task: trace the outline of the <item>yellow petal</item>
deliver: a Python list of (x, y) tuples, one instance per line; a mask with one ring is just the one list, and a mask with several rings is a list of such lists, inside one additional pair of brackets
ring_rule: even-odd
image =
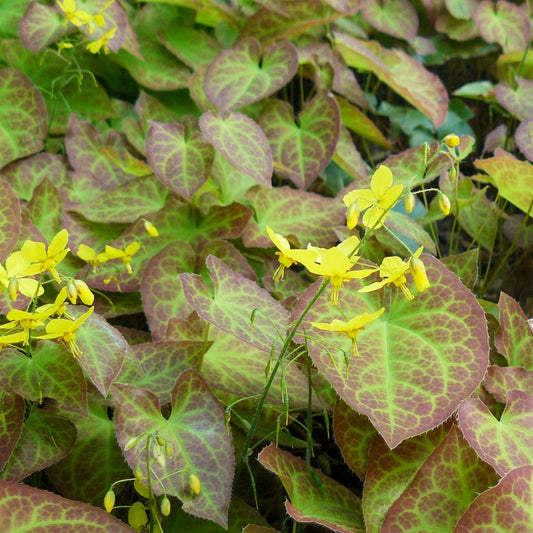
[(379, 197), (383, 196), (386, 192), (392, 185), (393, 181), (393, 177), (392, 172), (387, 166), (381, 165), (376, 171), (373, 176), (371, 180), (371, 190)]
[(23, 243), (21, 252), (24, 258), (32, 262), (39, 262), (44, 260), (47, 258), (45, 244), (41, 242), (37, 242), (28, 240)]
[(58, 254), (66, 248), (68, 241), (68, 233), (66, 229), (63, 229), (55, 235), (49, 245), (48, 250), (48, 255), (52, 257), (56, 256)]

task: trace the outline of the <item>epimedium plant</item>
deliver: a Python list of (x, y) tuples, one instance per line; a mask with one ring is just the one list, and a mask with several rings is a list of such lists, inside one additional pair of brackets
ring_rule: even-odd
[[(311, 531), (318, 527), (341, 532), (528, 530), (530, 522), (533, 333), (519, 301), (531, 312), (527, 281), (531, 271), (533, 183), (529, 95), (531, 89), (530, 18), (528, 3), (326, 0), (261, 2), (200, 0), (163, 2), (19, 0), (1, 8), (0, 152), (0, 289), (2, 319), (0, 341), (0, 507), (9, 531), (41, 526), (80, 531)], [(434, 66), (458, 67), (469, 60), (485, 66), (486, 79), (434, 75)], [(486, 122), (476, 130), (470, 104)]]

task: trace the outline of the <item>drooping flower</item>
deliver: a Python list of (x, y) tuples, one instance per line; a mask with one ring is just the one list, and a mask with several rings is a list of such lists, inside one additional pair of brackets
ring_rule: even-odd
[(30, 331), (42, 326), (51, 313), (46, 310), (36, 310), (35, 312), (31, 312), (17, 309), (14, 309), (9, 311), (7, 315), (8, 323), (0, 325), (0, 329), (13, 329), (17, 327), (22, 328), (22, 339), (23, 345), (29, 345)]
[(43, 287), (39, 285), (39, 281), (27, 276), (32, 276), (40, 272), (39, 265), (32, 265), (29, 260), (25, 259), (21, 252), (18, 251), (11, 254), (6, 260), (6, 264), (5, 268), (0, 264), (0, 285), (3, 286), (2, 289), (7, 287), (9, 295), (12, 300), (16, 299), (18, 292), (30, 298), (41, 296), (44, 291)]
[(105, 249), (105, 253), (109, 259), (121, 259), (124, 264), (125, 264), (128, 274), (132, 275), (133, 271), (130, 264), (132, 257), (141, 247), (140, 243), (135, 241), (136, 242), (131, 243), (123, 250), (106, 245)]
[(355, 204), (360, 212), (364, 212), (362, 222), (365, 227), (375, 229), (382, 226), (391, 209), (393, 208), (402, 196), (403, 184), (393, 185), (393, 176), (391, 171), (386, 165), (381, 165), (375, 172), (371, 180), (370, 189), (359, 189), (351, 191), (343, 197), (343, 203), (350, 209), (356, 209), (352, 206)]
[(86, 45), (86, 49), (90, 51), (91, 53), (95, 54), (99, 53), (102, 48), (106, 55), (110, 53), (108, 46), (108, 42), (114, 37), (117, 27), (113, 27), (102, 35), (100, 38), (93, 41)]
[(446, 216), (450, 213), (451, 207), (451, 203), (448, 197), (444, 193), (440, 192), (438, 196), (438, 204), (440, 209), (442, 213)]
[(58, 5), (65, 15), (65, 25), (69, 21), (75, 26), (79, 27), (92, 21), (93, 17), (90, 14), (83, 10), (77, 9), (76, 2), (75, 0), (64, 0), (61, 3), (61, 0), (57, 0)]
[(7, 344), (16, 344), (20, 342), (24, 342), (26, 335), (24, 331), (13, 333), (1, 336), (0, 337), (0, 352)]
[(307, 259), (300, 262), (311, 272), (321, 276), (329, 281), (332, 287), (331, 304), (338, 305), (339, 301), (339, 292), (345, 282), (349, 282), (352, 279), (361, 279), (366, 277), (376, 271), (376, 268), (364, 268), (356, 270), (351, 270), (353, 266), (357, 263), (359, 257), (352, 254), (359, 241), (357, 237), (352, 236), (335, 247), (327, 249), (314, 249), (319, 251), (315, 260), (311, 261)]
[(31, 241), (29, 240), (25, 241), (21, 249), (21, 252), (24, 258), (34, 264), (39, 266), (38, 272), (44, 272), (48, 271), (53, 277), (56, 282), (61, 283), (61, 279), (55, 267), (64, 259), (69, 250), (66, 246), (68, 242), (68, 234), (67, 230), (63, 229), (55, 235), (47, 249), (44, 243)]
[(355, 357), (359, 357), (356, 341), (358, 334), (370, 323), (377, 319), (385, 310), (384, 307), (374, 313), (364, 313), (353, 318), (348, 321), (344, 321), (335, 319), (330, 323), (312, 323), (312, 326), (322, 330), (337, 332), (347, 335), (352, 341), (352, 352)]
[(66, 287), (67, 295), (69, 299), (72, 304), (76, 304), (78, 296), (84, 304), (89, 306), (93, 304), (94, 300), (94, 295), (91, 291), (87, 284), (82, 280), (77, 279), (73, 279), (68, 281)]
[(94, 249), (84, 244), (80, 244), (78, 249), (77, 254), (82, 260), (88, 263), (93, 267), (93, 271), (96, 271), (98, 266), (103, 263), (104, 263), (110, 259), (104, 252), (97, 254)]
[(144, 227), (146, 231), (150, 236), (150, 237), (154, 238), (159, 236), (159, 233), (157, 229), (153, 224), (153, 223), (145, 219), (143, 221)]
[(279, 250), (275, 253), (278, 257), (279, 265), (273, 276), (274, 281), (283, 281), (285, 269), (290, 267), (295, 264), (300, 263), (307, 259), (310, 260), (314, 260), (316, 256), (316, 252), (308, 250), (298, 249), (291, 249), (290, 245), (286, 238), (281, 235), (276, 233), (268, 226), (266, 226), (266, 230), (269, 237), (273, 243)]
[(95, 307), (91, 307), (88, 311), (83, 314), (74, 321), (62, 318), (50, 320), (46, 325), (46, 334), (35, 337), (41, 339), (57, 339), (61, 340), (67, 344), (75, 358), (81, 355), (83, 353), (75, 342), (76, 334), (80, 327), (92, 313)]
[(413, 267), (413, 258), (423, 263), (418, 259), (424, 247), (420, 247), (413, 255), (407, 263), (398, 256), (386, 257), (382, 262), (379, 269), (379, 275), (383, 278), (382, 281), (372, 283), (358, 290), (362, 293), (374, 291), (389, 285), (393, 285), (400, 288), (405, 296), (409, 301), (415, 298), (407, 286), (407, 279), (405, 275), (414, 268), (416, 272), (415, 282), (419, 291), (421, 292), (430, 286), (425, 272), (425, 268), (422, 269), (418, 263)]
[[(418, 291), (422, 293), (425, 289), (430, 287), (430, 283), (427, 277), (425, 267), (422, 261), (418, 258), (420, 254), (416, 255), (416, 252), (410, 259), (408, 264), (412, 275), (416, 285)], [(420, 247), (420, 252), (422, 249)]]

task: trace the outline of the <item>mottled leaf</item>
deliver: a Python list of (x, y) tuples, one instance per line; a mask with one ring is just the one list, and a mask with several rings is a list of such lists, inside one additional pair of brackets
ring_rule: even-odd
[(54, 42), (63, 36), (67, 30), (62, 22), (61, 18), (58, 14), (58, 9), (55, 7), (44, 5), (36, 1), (31, 1), (28, 6), (19, 24), (19, 32), (21, 40), (25, 47), (35, 53), (39, 52), (47, 45)]
[(525, 392), (533, 396), (533, 371), (518, 367), (502, 367), (494, 365), (489, 367), (483, 382), (484, 387), (493, 395), (496, 400), (502, 403), (506, 403), (506, 396), (509, 391), (516, 390)]
[[(183, 503), (183, 509), (196, 516), (209, 519), (227, 528), (227, 518), (233, 474), (233, 448), (230, 435), (226, 431), (223, 408), (209, 391), (204, 381), (194, 369), (182, 373), (172, 391), (172, 410), (168, 419), (162, 416), (158, 398), (150, 392), (127, 385), (117, 383), (113, 387), (113, 395), (116, 405), (115, 421), (118, 440), (123, 450), (127, 441), (134, 436), (139, 438), (136, 446), (124, 452), (129, 465), (133, 468), (138, 466), (146, 473), (146, 448), (150, 435), (158, 434), (173, 446), (174, 454), (166, 459), (166, 465), (164, 469), (156, 462), (149, 463), (151, 468), (163, 482), (164, 489), (157, 483), (152, 486), (155, 493), (159, 494), (164, 490), (167, 494), (177, 496)], [(200, 479), (201, 492), (194, 495), (187, 483), (188, 473), (192, 473)]]
[(332, 160), (351, 176), (354, 179), (356, 184), (363, 180), (369, 185), (367, 178), (369, 174), (369, 167), (355, 146), (354, 142), (347, 128), (343, 125), (341, 125), (340, 134)]
[(7, 182), (0, 178), (0, 198), (3, 200), (0, 204), (0, 260), (4, 260), (11, 252), (19, 239), (21, 220), (20, 203), (11, 186)]
[(519, 77), (515, 77), (516, 86), (513, 87), (507, 83), (498, 83), (494, 88), (494, 94), (498, 102), (508, 111), (520, 120), (533, 120), (533, 105), (531, 101), (533, 98), (533, 81)]
[(442, 259), (443, 263), (455, 274), (459, 277), (464, 284), (471, 290), (473, 290), (478, 278), (479, 249), (475, 248), (462, 253), (451, 255)]
[(232, 48), (221, 52), (210, 65), (205, 77), (204, 84), (206, 95), (218, 108), (222, 112), (230, 111), (261, 100), (273, 94), (287, 84), (295, 74), (298, 68), (298, 54), (293, 44), (287, 40), (279, 41), (266, 48), (261, 55), (261, 45), (253, 36), (241, 40)]
[(0, 69), (0, 143), (2, 147), (0, 154), (0, 168), (13, 161), (40, 151), (44, 146), (44, 140), (47, 129), (47, 115), (44, 100), (29, 78), (14, 68), (9, 67)]
[(25, 403), (23, 397), (10, 393), (5, 390), (0, 393), (0, 404), (1, 408), (0, 423), (0, 472), (3, 469), (15, 447), (21, 433), (24, 421), (24, 417)]
[(63, 203), (61, 195), (58, 189), (53, 183), (49, 177), (45, 177), (35, 189), (32, 198), (27, 207), (27, 213), (32, 222), (39, 230), (46, 240), (50, 241), (61, 229), (61, 212), (63, 207)]
[(528, 120), (520, 123), (515, 132), (515, 136), (514, 137), (517, 145), (521, 152), (531, 161), (533, 161), (533, 120)]
[(495, 531), (501, 531), (517, 533), (529, 530), (533, 521), (532, 500), (531, 496), (533, 485), (533, 466), (527, 465), (512, 470), (506, 474), (496, 486), (485, 491), (478, 496), (463, 515), (455, 527), (452, 533), (491, 533)]
[(259, 122), (270, 144), (274, 160), (282, 164), (287, 169), (280, 167), (275, 170), (281, 176), (289, 179), (301, 189), (306, 189), (327, 165), (333, 155), (340, 132), (340, 118), (338, 106), (330, 93), (326, 91), (318, 91), (315, 97), (304, 104), (296, 121), (292, 106), (287, 102), (273, 99), (264, 106)]
[(356, 495), (341, 484), (323, 474), (319, 471), (315, 471), (315, 475), (320, 479), (320, 486), (311, 475), (305, 461), (277, 448), (273, 443), (262, 450), (258, 457), (260, 463), (279, 477), (288, 493), (289, 500), (285, 504), (288, 514), (298, 522), (320, 524), (338, 533), (363, 533), (365, 529), (361, 509), (360, 499)]
[(4, 518), (3, 526), (8, 531), (43, 531), (53, 529), (54, 533), (70, 533), (74, 530), (78, 533), (132, 533), (132, 529), (123, 522), (103, 511), (87, 504), (65, 499), (51, 492), (31, 487), (27, 485), (0, 480), (0, 513)]
[(335, 46), (342, 54), (347, 64), (360, 70), (373, 72), (380, 79), (415, 107), (431, 119), (436, 128), (440, 127), (444, 122), (448, 109), (448, 98), (446, 90), (439, 78), (425, 69), (419, 62), (402, 51), (397, 49), (387, 49), (383, 47), (376, 41), (365, 41), (354, 38), (346, 34), (335, 33)]
[(197, 121), (193, 119), (179, 123), (165, 124), (158, 122), (152, 122), (146, 138), (148, 160), (158, 177), (173, 191), (190, 200), (209, 176), (214, 155), (213, 146), (208, 142), (203, 133), (199, 131)]
[(527, 318), (517, 301), (503, 292), (501, 292), (498, 304), (499, 312), (500, 329), (496, 335), (494, 341), (497, 349), (507, 359), (509, 366), (522, 367), (528, 370), (533, 370), (533, 332), (527, 322)]
[[(329, 294), (322, 295), (302, 323), (302, 327), (313, 335), (308, 340), (310, 355), (320, 371), (324, 374), (344, 401), (357, 411), (368, 416), (390, 447), (394, 447), (407, 438), (429, 430), (443, 422), (480, 383), (488, 365), (488, 336), (484, 313), (474, 296), (442, 263), (428, 255), (422, 255), (431, 287), (422, 293), (418, 293), (413, 301), (408, 301), (398, 288), (386, 289), (387, 311), (361, 331), (357, 339), (360, 357), (353, 357), (349, 338), (343, 339), (338, 333), (322, 331), (312, 327), (310, 322), (329, 322), (333, 319), (348, 320), (354, 314), (377, 312), (382, 306), (382, 295), (378, 292), (358, 293), (357, 289), (366, 285), (368, 281), (353, 280), (340, 291), (340, 309), (343, 315), (329, 303)], [(312, 286), (302, 297), (293, 315), (297, 318), (317, 288)], [(349, 369), (346, 365), (345, 357), (349, 358)]]
[(364, 19), (376, 29), (381, 32), (410, 42), (414, 40), (418, 31), (418, 15), (413, 5), (407, 0), (385, 0), (378, 2), (366, 0), (363, 4), (362, 12)]
[(521, 391), (508, 391), (506, 407), (499, 420), (495, 418), (484, 403), (480, 399), (471, 398), (462, 403), (459, 409), (459, 422), (465, 437), (482, 459), (493, 466), (498, 473), (502, 476), (513, 469), (533, 462), (533, 396)]

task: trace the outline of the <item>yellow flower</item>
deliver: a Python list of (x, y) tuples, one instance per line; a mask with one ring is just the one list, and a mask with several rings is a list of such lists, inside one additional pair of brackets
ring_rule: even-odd
[(325, 279), (329, 280), (332, 287), (331, 304), (338, 305), (339, 301), (339, 292), (344, 283), (356, 278), (360, 279), (366, 277), (375, 272), (376, 268), (363, 269), (357, 270), (350, 270), (358, 261), (360, 257), (351, 255), (359, 242), (359, 238), (352, 236), (335, 247), (328, 249), (313, 249), (320, 250), (314, 262), (307, 259), (300, 262), (311, 272), (321, 276)]
[(51, 313), (45, 310), (38, 310), (35, 312), (30, 312), (17, 309), (14, 309), (9, 311), (7, 315), (8, 323), (0, 325), (0, 329), (12, 329), (16, 327), (21, 327), (23, 330), (21, 340), (23, 341), (23, 345), (29, 345), (30, 331), (43, 325), (45, 320), (49, 317)]
[(425, 273), (425, 268), (422, 269), (419, 264), (412, 263), (415, 258), (421, 263), (423, 263), (418, 259), (424, 247), (420, 247), (406, 264), (400, 257), (394, 256), (385, 258), (382, 262), (379, 269), (379, 274), (383, 279), (379, 282), (374, 282), (363, 288), (358, 291), (363, 293), (374, 291), (391, 284), (400, 288), (405, 296), (409, 300), (413, 300), (414, 297), (406, 285), (407, 281), (405, 274), (411, 270), (415, 269), (416, 275), (415, 282), (418, 288), (421, 292), (430, 286), (429, 282)]
[(30, 298), (43, 295), (44, 290), (37, 280), (27, 277), (32, 276), (40, 272), (39, 266), (33, 265), (24, 257), (20, 251), (11, 254), (6, 260), (6, 267), (0, 266), (0, 285), (4, 288), (8, 287), (8, 293), (12, 300), (16, 299), (18, 292)]
[(134, 254), (139, 250), (141, 246), (139, 242), (133, 242), (126, 247), (124, 251), (110, 246), (106, 245), (105, 250), (105, 255), (110, 259), (118, 259), (120, 258), (125, 265), (127, 270), (128, 274), (132, 275), (133, 273), (130, 263)]
[(21, 249), (22, 256), (32, 263), (39, 266), (38, 272), (43, 272), (48, 271), (52, 275), (56, 282), (61, 283), (59, 275), (55, 267), (64, 259), (69, 250), (66, 246), (68, 242), (68, 234), (67, 230), (63, 229), (55, 235), (47, 249), (42, 242), (25, 241)]
[(92, 266), (94, 271), (96, 271), (98, 266), (99, 265), (109, 260), (110, 259), (104, 252), (97, 254), (94, 249), (84, 244), (80, 244), (78, 249), (77, 254), (82, 260), (88, 263)]
[(190, 473), (188, 477), (188, 485), (192, 492), (196, 495), (200, 494), (201, 490), (201, 484), (199, 478), (195, 475), (196, 474)]
[(449, 148), (453, 148), (459, 145), (460, 143), (460, 138), (455, 134), (449, 134), (444, 137), (443, 141)]
[(345, 195), (343, 199), (344, 204), (350, 209), (354, 202), (361, 212), (365, 211), (362, 221), (363, 225), (368, 228), (378, 228), (382, 226), (391, 209), (396, 205), (402, 195), (403, 185), (393, 185), (393, 176), (391, 170), (384, 165), (381, 165), (374, 174), (371, 180), (370, 189), (360, 189), (354, 190)]
[(374, 313), (364, 313), (349, 320), (348, 322), (336, 319), (329, 323), (312, 323), (312, 326), (322, 330), (338, 332), (347, 335), (352, 341), (353, 356), (357, 357), (359, 356), (356, 341), (358, 335), (361, 330), (365, 329), (367, 325), (378, 318), (385, 310), (384, 307)]
[(26, 335), (24, 331), (21, 332), (13, 333), (6, 335), (0, 337), (0, 352), (7, 344), (14, 344), (25, 341)]
[[(423, 292), (425, 289), (430, 287), (430, 283), (427, 277), (425, 267), (422, 261), (418, 257), (415, 252), (415, 255), (410, 258), (409, 263), (409, 267), (417, 288), (418, 292)], [(420, 252), (422, 249), (420, 247)]]
[(451, 204), (449, 198), (443, 193), (439, 192), (438, 199), (438, 204), (440, 209), (442, 213), (446, 216), (450, 213), (451, 208)]
[(61, 340), (67, 344), (75, 358), (81, 355), (82, 353), (75, 341), (76, 334), (80, 327), (92, 313), (95, 307), (91, 307), (87, 312), (83, 314), (74, 321), (62, 318), (54, 319), (49, 321), (46, 326), (46, 334), (35, 337), (41, 339), (57, 339)]
[(90, 51), (91, 53), (95, 54), (99, 53), (102, 47), (106, 55), (107, 54), (111, 53), (107, 45), (109, 41), (114, 37), (117, 27), (113, 27), (105, 33), (98, 39), (86, 45), (86, 49)]
[(94, 301), (94, 296), (87, 284), (83, 280), (74, 279), (68, 281), (66, 287), (67, 295), (69, 299), (72, 304), (76, 304), (78, 296), (85, 305), (92, 305)]
[(149, 221), (145, 219), (143, 221), (146, 232), (150, 235), (150, 237), (154, 238), (159, 236), (159, 233), (156, 227)]
[(266, 230), (272, 242), (279, 249), (276, 253), (278, 256), (279, 265), (274, 273), (273, 278), (276, 282), (284, 280), (284, 270), (297, 263), (302, 262), (307, 259), (313, 261), (316, 256), (316, 252), (308, 250), (296, 249), (291, 249), (288, 240), (281, 235), (276, 233), (268, 226), (266, 226)]
[(75, 0), (63, 0), (63, 2), (57, 0), (57, 3), (60, 9), (64, 12), (66, 19), (65, 24), (69, 21), (74, 25), (79, 27), (92, 21), (93, 17), (85, 11), (76, 9), (76, 4)]

